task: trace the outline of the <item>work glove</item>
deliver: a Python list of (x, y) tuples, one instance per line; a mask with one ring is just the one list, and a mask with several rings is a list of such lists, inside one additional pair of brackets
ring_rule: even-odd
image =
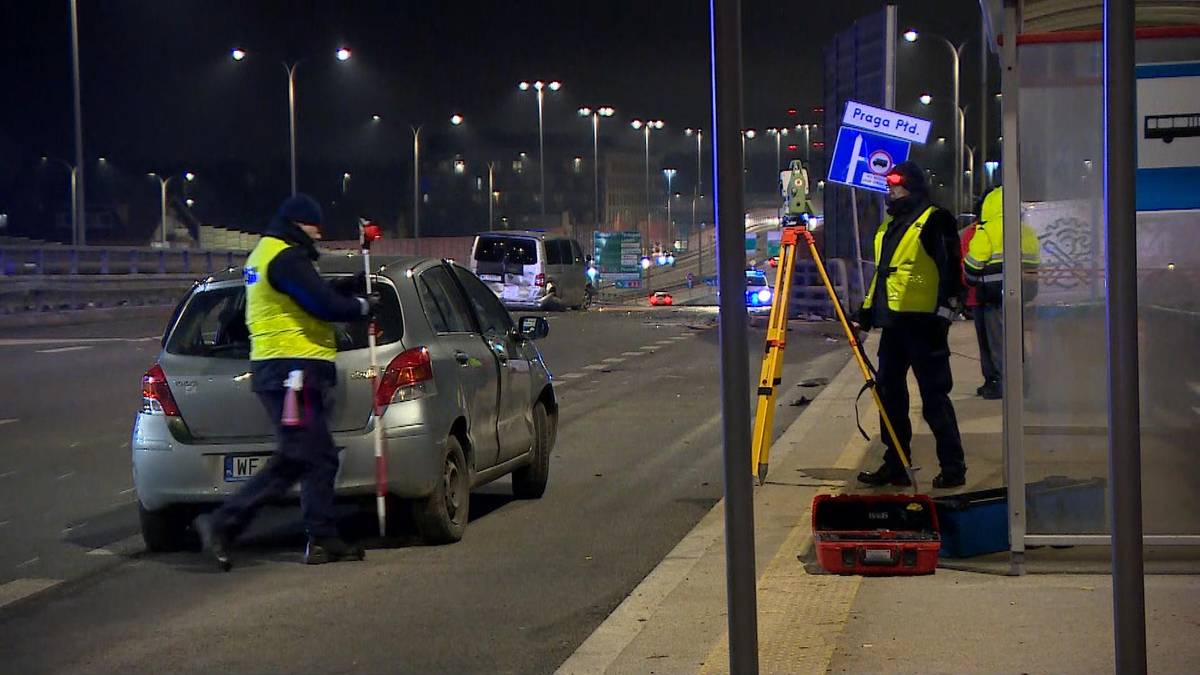
[(372, 291), (372, 293), (359, 297), (365, 301), (367, 308), (365, 316), (372, 319), (378, 317), (381, 312), (382, 300), (379, 291)]
[(856, 328), (863, 333), (869, 332), (873, 326), (872, 323), (873, 314), (871, 308), (860, 307), (853, 321)]
[(338, 277), (331, 281), (331, 287), (336, 291), (344, 295), (362, 294), (365, 289), (365, 272), (360, 272), (352, 276), (346, 277)]

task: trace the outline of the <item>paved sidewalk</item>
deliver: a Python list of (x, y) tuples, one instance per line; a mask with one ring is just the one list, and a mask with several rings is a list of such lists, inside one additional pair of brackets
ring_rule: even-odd
[[(971, 571), (940, 569), (934, 576), (871, 578), (826, 575), (812, 562), (809, 506), (817, 493), (859, 491), (853, 479), (859, 469), (877, 465), (882, 446), (861, 440), (854, 425), (853, 403), (862, 379), (852, 360), (772, 447), (767, 484), (755, 489), (758, 625), (760, 673), (889, 672), (1068, 672), (1091, 673), (1112, 671), (1111, 581), (1107, 574), (1035, 573), (1020, 577), (1002, 576), (1006, 555), (983, 561)], [(724, 551), (724, 510), (722, 501), (690, 532), (557, 672), (564, 673), (722, 673), (728, 671)], [(1168, 574), (1146, 577), (1149, 662), (1151, 672), (1194, 672), (1200, 653), (1200, 564), (1195, 550), (1166, 553)], [(961, 321), (951, 329), (952, 364), (956, 381), (954, 399), (968, 456), (970, 489), (1001, 484), (1000, 403), (973, 396), (981, 379), (972, 325)], [(1105, 572), (1108, 549), (1030, 552), (1030, 569), (1039, 569)], [(931, 434), (922, 421), (914, 419), (914, 452), (925, 492), (937, 470)], [(866, 431), (875, 433), (878, 420), (865, 395), (860, 408)], [(914, 418), (920, 418), (915, 382), (909, 382), (914, 399)]]

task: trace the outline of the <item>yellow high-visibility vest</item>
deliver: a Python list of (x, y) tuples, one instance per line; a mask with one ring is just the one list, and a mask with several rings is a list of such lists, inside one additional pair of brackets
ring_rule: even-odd
[(314, 317), (302, 308), (290, 297), (272, 287), (267, 277), (269, 264), (277, 255), (293, 245), (277, 237), (263, 236), (247, 259), (243, 269), (246, 291), (246, 323), (250, 333), (251, 345), (250, 357), (252, 361), (282, 358), (300, 358), (333, 361), (336, 356), (336, 337), (332, 324)]
[[(934, 211), (934, 206), (929, 206), (904, 232), (890, 260), (885, 283), (887, 308), (895, 312), (913, 312), (936, 313), (940, 277), (936, 264), (921, 245), (920, 238), (924, 225)], [(881, 257), (884, 237), (888, 227), (893, 220), (889, 215), (879, 227), (874, 238), (874, 249), (877, 265)], [(878, 266), (869, 286), (863, 306), (868, 309), (873, 306), (877, 278), (881, 271)]]

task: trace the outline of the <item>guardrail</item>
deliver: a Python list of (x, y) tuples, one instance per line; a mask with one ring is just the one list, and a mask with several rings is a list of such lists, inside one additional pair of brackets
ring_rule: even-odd
[(243, 251), (196, 249), (173, 249), (142, 247), (99, 247), (0, 245), (0, 276), (51, 275), (111, 275), (180, 274), (207, 275), (240, 264), (247, 254)]
[(12, 314), (154, 305), (174, 305), (191, 286), (199, 275), (187, 274), (141, 274), (134, 275), (99, 277), (92, 275), (33, 275), (0, 278), (0, 314)]

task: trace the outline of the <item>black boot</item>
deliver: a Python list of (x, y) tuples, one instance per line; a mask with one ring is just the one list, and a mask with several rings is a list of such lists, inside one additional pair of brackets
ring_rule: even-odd
[(941, 489), (955, 488), (965, 485), (965, 472), (955, 473), (949, 473), (943, 470), (933, 479), (932, 484), (934, 488)]
[(200, 537), (203, 551), (213, 558), (220, 570), (224, 572), (230, 571), (232, 564), (229, 549), (230, 538), (227, 532), (214, 526), (211, 514), (203, 514), (194, 518), (193, 527)]
[(360, 561), (365, 558), (365, 552), (360, 546), (346, 542), (338, 537), (310, 537), (307, 544), (304, 559), (305, 564), (313, 565), (351, 560)]
[(895, 470), (885, 463), (880, 468), (873, 472), (860, 472), (857, 477), (858, 481), (867, 485), (874, 486), (883, 486), (887, 485), (902, 486), (910, 486), (911, 482), (907, 474), (903, 469)]
[(993, 380), (986, 383), (981, 389), (979, 395), (986, 400), (999, 400), (1003, 398), (1003, 389), (999, 380)]

